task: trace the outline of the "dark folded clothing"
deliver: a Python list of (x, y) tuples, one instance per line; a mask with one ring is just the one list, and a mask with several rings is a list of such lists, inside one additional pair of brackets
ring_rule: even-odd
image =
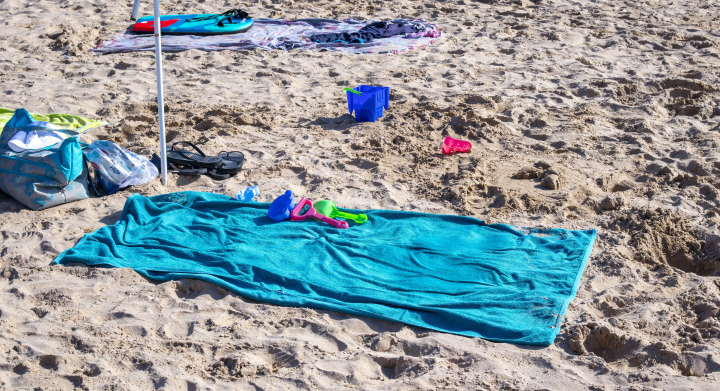
[(378, 38), (382, 38), (409, 33), (413, 33), (421, 31), (418, 25), (402, 22), (376, 22), (368, 25), (356, 32), (348, 33), (349, 32), (339, 33), (313, 34), (310, 38), (311, 41), (322, 43), (340, 42), (347, 43), (366, 43)]

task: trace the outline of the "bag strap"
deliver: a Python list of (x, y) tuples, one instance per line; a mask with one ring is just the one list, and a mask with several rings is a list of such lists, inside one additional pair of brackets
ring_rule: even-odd
[(50, 131), (63, 133), (74, 137), (80, 135), (81, 133), (74, 130), (68, 129), (47, 129)]
[(229, 16), (219, 20), (217, 24), (218, 27), (225, 27), (224, 23), (222, 22), (227, 21), (227, 23), (232, 24), (232, 17)]
[(238, 19), (245, 19), (249, 18), (249, 14), (241, 9), (232, 9), (220, 14), (214, 14), (202, 17), (198, 17), (190, 18), (185, 21), (190, 22), (194, 22), (214, 19), (217, 18), (221, 18), (216, 25), (220, 27), (224, 27), (224, 20), (231, 24), (233, 23), (233, 18)]

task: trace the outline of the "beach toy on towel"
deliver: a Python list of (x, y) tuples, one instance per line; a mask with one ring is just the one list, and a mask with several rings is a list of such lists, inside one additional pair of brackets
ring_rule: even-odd
[(275, 221), (279, 222), (291, 217), (291, 212), (294, 206), (294, 198), (292, 192), (288, 189), (284, 194), (276, 198), (271, 204), (268, 210), (268, 217)]
[[(348, 229), (349, 227), (348, 223), (345, 221), (336, 220), (318, 213), (313, 207), (311, 201), (307, 199), (302, 198), (295, 207), (292, 211), (290, 216), (292, 221), (299, 221), (304, 220), (310, 218), (314, 218), (332, 225), (337, 228), (344, 229)], [(301, 214), (303, 210), (306, 206), (310, 208), (303, 214)]]
[[(160, 16), (160, 23), (161, 27), (160, 31), (162, 35), (215, 35), (241, 33), (250, 29), (253, 25), (253, 21), (246, 12), (238, 9), (233, 9), (220, 14), (200, 14), (178, 15), (164, 15)], [(146, 16), (138, 19), (132, 28), (132, 32), (154, 34), (154, 16)]]
[(358, 122), (374, 122), (379, 118), (383, 116), (383, 109), (389, 109), (389, 87), (378, 87), (362, 85), (354, 89), (345, 88), (346, 95), (350, 114), (355, 113), (355, 117)]
[(338, 210), (336, 203), (330, 200), (321, 200), (314, 203), (313, 206), (318, 213), (325, 216), (332, 218), (343, 218), (354, 221), (359, 224), (364, 224), (367, 220), (367, 216), (364, 214), (357, 214), (357, 215), (344, 212)]
[(451, 137), (446, 137), (443, 142), (442, 151), (445, 154), (449, 154), (457, 152), (461, 153), (465, 153), (470, 151), (472, 144), (467, 141), (455, 139)]

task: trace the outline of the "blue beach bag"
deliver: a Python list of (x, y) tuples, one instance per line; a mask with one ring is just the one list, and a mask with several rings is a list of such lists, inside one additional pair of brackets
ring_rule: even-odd
[[(82, 151), (85, 145), (78, 140), (78, 132), (71, 130), (60, 130), (49, 124), (36, 120), (24, 109), (17, 109), (0, 134), (0, 189), (24, 205), (34, 210), (39, 210), (73, 201), (89, 198), (87, 181), (88, 171)], [(46, 148), (32, 149), (16, 152), (8, 146), (8, 142), (19, 131), (31, 132), (45, 129), (70, 135), (61, 142)]]

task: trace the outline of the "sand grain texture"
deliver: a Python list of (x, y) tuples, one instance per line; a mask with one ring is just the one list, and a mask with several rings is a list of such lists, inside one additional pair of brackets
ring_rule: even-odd
[[(38, 212), (27, 210), (0, 192), (0, 389), (399, 389), (634, 390), (717, 389), (720, 378), (720, 5), (715, 1), (534, 1), (264, 1), (247, 2), (251, 14), (260, 17), (394, 18), (424, 17), (443, 26), (444, 36), (435, 46), (394, 56), (291, 51), (183, 52), (164, 55), (168, 141), (191, 140), (210, 153), (240, 149), (247, 158), (244, 171), (228, 181), (170, 176), (167, 189), (156, 180), (147, 185)], [(255, 183), (261, 187), (260, 201), (270, 201), (285, 189), (352, 208), (380, 208), (469, 215), (491, 222), (576, 229), (599, 228), (599, 236), (578, 292), (555, 344), (545, 348), (499, 344), (332, 312), (274, 306), (248, 300), (195, 279), (155, 284), (130, 270), (48, 266), (57, 254), (75, 244), (84, 234), (116, 221), (128, 195), (194, 190), (229, 194)], [(130, 2), (0, 0), (0, 106), (45, 113), (66, 112), (115, 122), (90, 134), (148, 156), (158, 148), (153, 54), (146, 52), (93, 56), (87, 50), (129, 27)], [(390, 86), (391, 109), (376, 123), (356, 123), (346, 111), (342, 88), (362, 84)], [(236, 5), (219, 2), (162, 1), (162, 10), (183, 13), (223, 11)], [(472, 153), (445, 157), (439, 152), (444, 136), (472, 140)], [(152, 12), (147, 1), (140, 14)]]

